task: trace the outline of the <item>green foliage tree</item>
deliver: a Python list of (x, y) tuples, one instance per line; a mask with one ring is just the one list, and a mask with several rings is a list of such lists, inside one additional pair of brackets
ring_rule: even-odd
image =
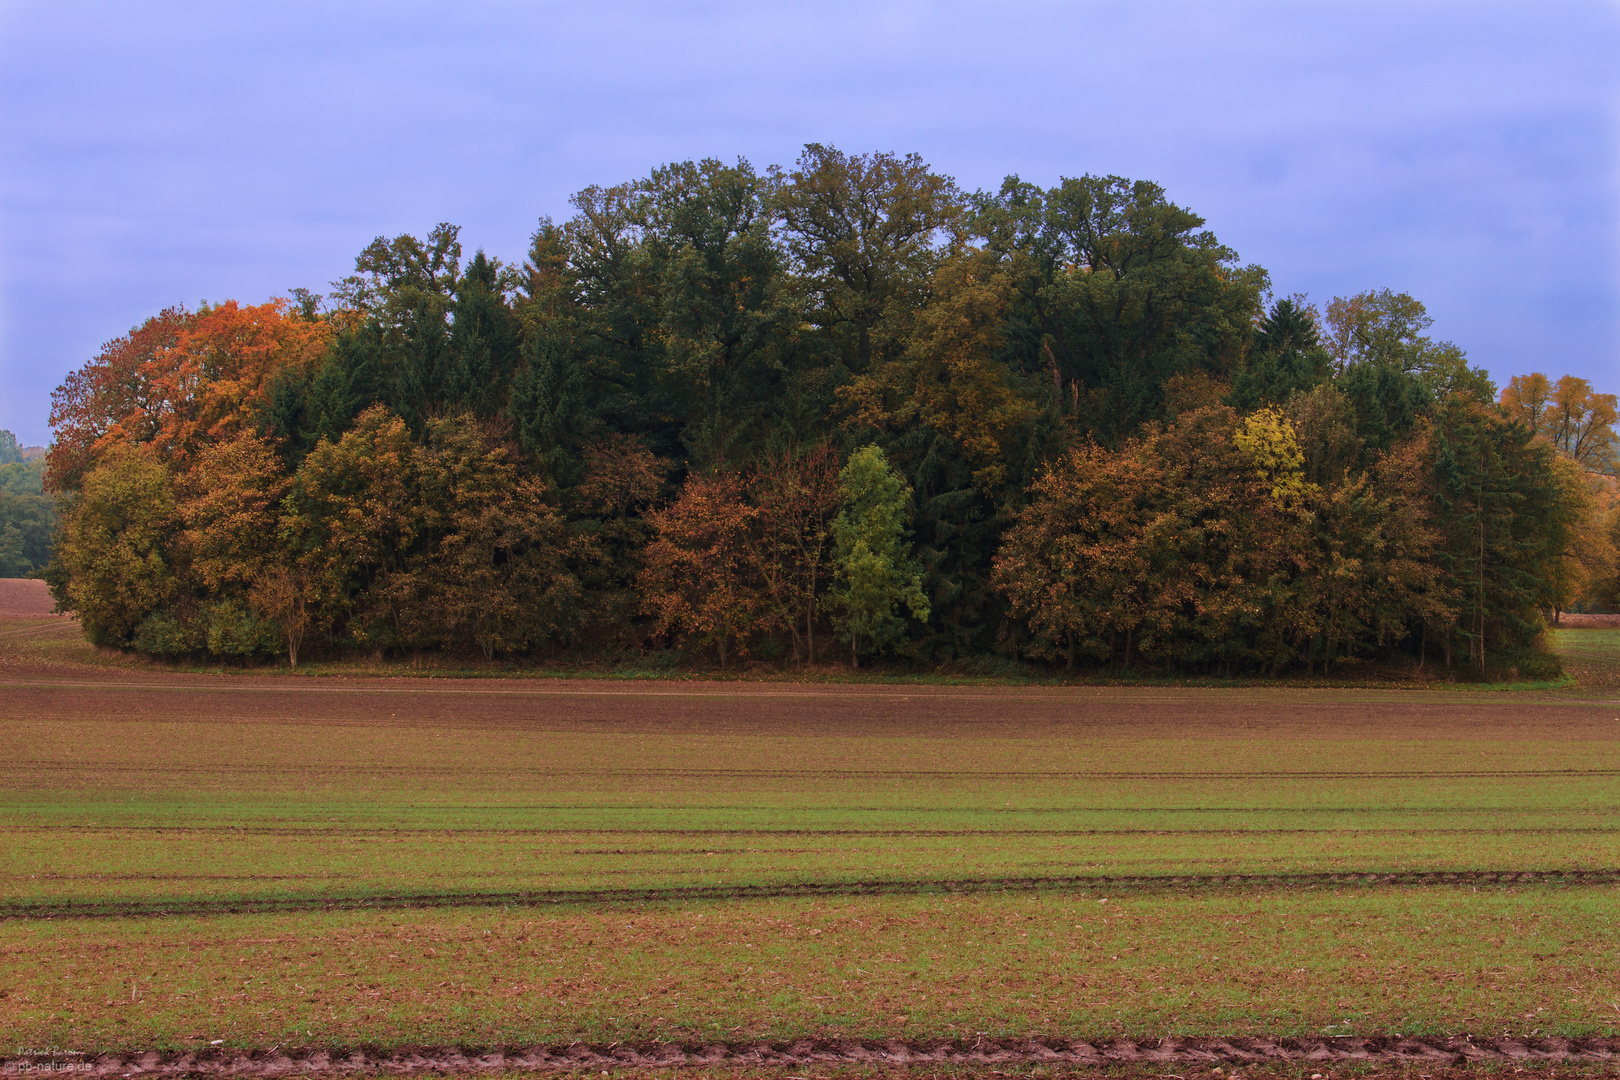
[(868, 446), (856, 451), (839, 474), (839, 491), (845, 506), (832, 521), (835, 584), (827, 600), (838, 613), (835, 619), (841, 638), (851, 646), (852, 665), (858, 667), (861, 652), (875, 653), (896, 643), (906, 633), (907, 623), (896, 612), (902, 603), (914, 620), (927, 620), (930, 606), (922, 587), (922, 567), (911, 558), (907, 542), (910, 492), (904, 481), (895, 473), (878, 447)]
[(37, 459), (27, 462), (18, 461), (0, 466), (0, 577), (26, 577), (40, 572), (51, 561), (53, 538), (57, 523), (56, 500), (43, 492), (44, 460)]
[(1489, 658), (1496, 649), (1510, 656), (1532, 645), (1543, 626), (1542, 611), (1555, 609), (1566, 598), (1564, 557), (1580, 519), (1581, 491), (1574, 471), (1557, 468), (1557, 454), (1551, 445), (1500, 412), (1456, 394), (1439, 405), (1432, 433), (1434, 515), (1443, 538), (1436, 559), (1457, 599), (1459, 618), (1445, 638), (1448, 663), (1454, 637), (1465, 643), (1470, 666), (1482, 677), (1490, 672)]
[(829, 146), (810, 142), (792, 170), (773, 172), (778, 184), (775, 202), (787, 234), (790, 255), (803, 274), (811, 301), (809, 314), (842, 366), (856, 374), (865, 372), (874, 360), (904, 346), (906, 325), (911, 314), (927, 304), (931, 277), (947, 243), (961, 227), (966, 201), (951, 178), (932, 172), (918, 155), (849, 155)]
[(1261, 268), (1238, 264), (1236, 252), (1220, 244), (1197, 214), (1171, 203), (1157, 183), (1089, 176), (1068, 179), (1047, 192), (1010, 177), (997, 197), (980, 199), (977, 229), (992, 249), (1006, 254), (1020, 280), (1020, 300), (1008, 331), (1027, 370), (1049, 370), (1058, 398), (1068, 388), (1068, 406), (1083, 429), (1105, 445), (1118, 446), (1145, 421), (1161, 415), (1164, 385), (1173, 377), (1199, 371), (1224, 378), (1241, 368), (1269, 279)]
[(137, 626), (175, 596), (174, 539), (180, 528), (171, 478), (155, 451), (145, 446), (117, 445), (106, 450), (99, 462), (80, 476), (80, 491), (66, 509), (56, 555), (62, 569), (53, 582), (53, 594), (62, 609), (76, 613), (88, 637), (97, 644), (120, 646), (131, 645)]
[(1301, 296), (1278, 299), (1258, 327), (1244, 364), (1234, 375), (1227, 402), (1243, 414), (1267, 405), (1286, 405), (1295, 394), (1307, 392), (1332, 376), (1332, 358), (1320, 342), (1315, 312)]
[(1342, 374), (1357, 366), (1387, 367), (1415, 377), (1431, 397), (1442, 398), (1456, 392), (1484, 404), (1494, 400), (1497, 392), (1484, 369), (1469, 367), (1464, 351), (1451, 342), (1436, 342), (1421, 333), (1434, 323), (1423, 304), (1407, 294), (1384, 289), (1333, 299), (1324, 315), (1329, 329), (1325, 344)]

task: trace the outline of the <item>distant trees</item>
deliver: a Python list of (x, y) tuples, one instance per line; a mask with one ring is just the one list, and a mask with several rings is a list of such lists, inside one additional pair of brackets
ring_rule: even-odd
[[(1593, 477), (1615, 472), (1615, 401), (1577, 379), (1514, 378), (1501, 397), (1455, 345), (1431, 340), (1422, 303), (1386, 289), (1334, 300), (1321, 312), (1299, 295), (1264, 303), (1270, 283), (1153, 183), (1096, 175), (967, 194), (916, 156), (855, 155), (812, 143), (791, 168), (756, 171), (747, 161), (674, 162), (638, 180), (580, 191), (569, 220), (540, 222), (521, 265), (465, 251), (456, 226), (373, 241), (328, 296), (163, 311), (105, 347), (56, 391), (45, 480), (62, 513), (50, 580), (96, 641), (158, 653), (223, 655), (455, 651), (477, 656), (618, 655), (667, 644), (732, 664), (761, 655), (823, 662), (828, 634), (850, 647), (850, 663), (886, 653), (932, 664), (997, 651), (1050, 662), (1211, 672), (1321, 670), (1398, 651), (1477, 672), (1530, 666), (1543, 615), (1616, 595), (1613, 494)], [(0, 464), (0, 572), (30, 572), (46, 558), (52, 524), (11, 480)]]
[(25, 462), (14, 435), (8, 431), (0, 430), (0, 577), (23, 577), (42, 571), (51, 558), (52, 541), (57, 522), (55, 500), (43, 493), (44, 460), (37, 458)]

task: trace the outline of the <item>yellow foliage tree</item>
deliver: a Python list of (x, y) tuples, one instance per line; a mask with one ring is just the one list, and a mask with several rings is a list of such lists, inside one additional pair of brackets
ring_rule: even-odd
[(1304, 480), (1304, 459), (1291, 420), (1278, 409), (1267, 407), (1246, 416), (1233, 435), (1234, 444), (1249, 457), (1258, 473), (1269, 483), (1272, 497), (1281, 506), (1295, 506), (1302, 497), (1316, 488)]

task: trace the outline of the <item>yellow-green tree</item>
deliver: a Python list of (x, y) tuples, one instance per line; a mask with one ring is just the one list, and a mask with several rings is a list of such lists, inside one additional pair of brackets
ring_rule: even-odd
[(129, 646), (139, 623), (171, 599), (177, 588), (171, 550), (180, 526), (171, 477), (154, 450), (145, 446), (121, 444), (106, 447), (97, 464), (81, 476), (79, 493), (65, 513), (56, 554), (59, 565), (52, 587), (60, 606), (77, 614), (87, 635), (94, 643), (118, 646)]

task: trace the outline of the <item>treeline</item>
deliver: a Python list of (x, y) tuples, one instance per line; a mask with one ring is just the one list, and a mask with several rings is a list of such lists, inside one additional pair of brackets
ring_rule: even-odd
[(614, 657), (671, 645), (728, 665), (748, 655), (811, 662), (885, 654), (930, 664), (989, 654), (1066, 664), (1141, 664), (1187, 672), (1317, 670), (1398, 650), (1462, 671), (1534, 666), (1544, 611), (1612, 601), (1614, 520), (1598, 477), (1615, 469), (1614, 399), (1574, 379), (1518, 378), (1502, 395), (1454, 344), (1431, 341), (1422, 304), (1388, 290), (1335, 300), (1321, 313), (1297, 296), (1268, 303), (1272, 286), (1152, 183), (1086, 175), (1046, 190), (1010, 177), (997, 193), (965, 192), (913, 156), (851, 156), (813, 144), (790, 170), (706, 161), (667, 166), (638, 181), (580, 192), (568, 222), (542, 221), (520, 266), (464, 251), (454, 226), (372, 243), (330, 295), (162, 312), (106, 347), (55, 393), (46, 483), (63, 501), (51, 587), (95, 641), (161, 654), (466, 651), (492, 656)]
[(50, 560), (52, 536), (56, 527), (55, 500), (43, 492), (44, 461), (40, 448), (21, 448), (11, 430), (0, 430), (0, 577), (27, 577), (41, 572)]

